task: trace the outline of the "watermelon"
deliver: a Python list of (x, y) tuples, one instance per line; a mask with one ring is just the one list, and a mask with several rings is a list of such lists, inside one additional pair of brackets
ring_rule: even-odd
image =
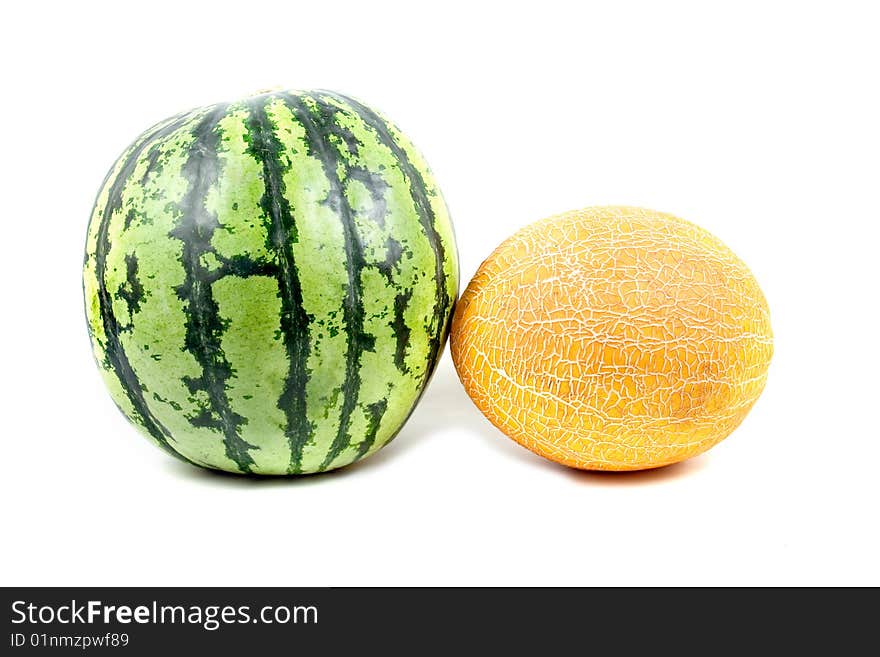
[(331, 91), (289, 92), (278, 91), (180, 113), (146, 130), (117, 160), (100, 188), (88, 228), (83, 277), (86, 315), (94, 356), (114, 401), (126, 417), (155, 444), (191, 464), (230, 472), (267, 475), (312, 473), (342, 467), (376, 452), (398, 433), (425, 389), (443, 348), (458, 287), (457, 253), (448, 211), (425, 161), (399, 129), (367, 105)]

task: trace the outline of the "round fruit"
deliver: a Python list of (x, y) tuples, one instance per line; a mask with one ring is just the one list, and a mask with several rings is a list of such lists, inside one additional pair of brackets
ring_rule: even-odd
[(627, 207), (607, 207), (570, 212), (535, 223), (510, 237), (484, 262), (462, 296), (454, 316), (451, 334), (452, 356), (463, 385), (479, 409), (503, 432), (539, 455), (575, 468), (603, 470), (637, 470), (667, 465), (701, 453), (725, 438), (739, 425), (763, 389), (772, 352), (772, 336), (767, 303), (751, 272), (723, 243), (695, 225), (663, 213)]
[(372, 109), (350, 98), (324, 91), (270, 93), (178, 114), (147, 130), (124, 152), (109, 173), (99, 193), (88, 232), (84, 270), (86, 313), (95, 356), (116, 405), (154, 443), (192, 463), (225, 471), (262, 474), (301, 474), (341, 467), (377, 451), (398, 432), (420, 396), (441, 353), (458, 285), (457, 257), (451, 224), (443, 200), (425, 163), (404, 135)]

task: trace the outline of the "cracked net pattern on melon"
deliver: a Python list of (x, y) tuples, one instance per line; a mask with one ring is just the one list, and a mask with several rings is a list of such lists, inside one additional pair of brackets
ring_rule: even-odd
[(572, 467), (602, 470), (639, 470), (671, 464), (703, 452), (728, 436), (742, 421), (764, 388), (773, 349), (768, 305), (754, 277), (744, 263), (717, 238), (693, 224), (667, 214), (642, 209), (613, 207), (575, 211), (540, 221), (520, 231), (499, 246), (481, 266), (461, 298), (452, 325), (451, 346), (455, 367), (469, 396), (490, 421), (514, 440), (540, 455)]

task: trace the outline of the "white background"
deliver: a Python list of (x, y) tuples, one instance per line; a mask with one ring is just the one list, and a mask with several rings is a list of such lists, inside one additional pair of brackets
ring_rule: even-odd
[[(880, 182), (879, 22), (869, 3), (686, 3), (555, 3), (479, 5), (364, 2), (249, 2), (237, 3), (7, 3), (2, 10), (2, 224), (2, 442), (0, 574), (3, 584), (185, 585), (540, 584), (880, 584), (878, 380), (878, 186)], [(82, 311), (80, 272), (86, 224), (97, 187), (116, 156), (141, 130), (174, 112), (276, 86), (333, 88), (361, 97), (390, 115), (418, 144), (435, 171), (456, 222), (464, 285), (490, 250), (517, 228), (552, 213), (590, 205), (631, 204), (667, 211), (699, 223), (723, 239), (752, 269), (769, 299), (777, 345), (766, 391), (744, 424), (723, 444), (690, 462), (648, 473), (616, 475), (576, 472), (537, 458), (496, 431), (467, 400), (446, 355), (423, 402), (396, 441), (372, 459), (335, 473), (301, 479), (257, 481), (202, 472), (169, 458), (138, 436), (112, 405), (92, 361)]]

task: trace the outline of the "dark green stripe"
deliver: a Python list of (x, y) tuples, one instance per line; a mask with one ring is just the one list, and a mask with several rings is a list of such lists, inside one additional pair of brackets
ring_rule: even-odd
[(395, 337), (396, 343), (395, 354), (394, 358), (395, 364), (399, 371), (406, 373), (408, 369), (406, 365), (406, 349), (409, 343), (411, 331), (405, 320), (404, 314), (413, 294), (412, 288), (408, 288), (395, 296), (393, 321), (391, 323), (392, 330)]
[(334, 92), (320, 91), (322, 95), (328, 96), (349, 107), (370, 127), (375, 131), (381, 143), (390, 149), (400, 164), (401, 170), (409, 183), (410, 193), (416, 208), (423, 231), (435, 255), (434, 275), (436, 290), (432, 321), (434, 334), (430, 336), (430, 345), (426, 370), (426, 382), (437, 357), (442, 343), (446, 312), (450, 301), (445, 280), (444, 265), (446, 257), (445, 248), (435, 226), (436, 218), (428, 196), (427, 186), (421, 173), (410, 161), (405, 151), (396, 141), (382, 118), (377, 115), (373, 110), (354, 99)]
[(138, 377), (134, 372), (120, 341), (121, 328), (114, 314), (110, 292), (107, 288), (105, 277), (107, 258), (110, 249), (109, 228), (113, 214), (121, 209), (123, 190), (134, 170), (141, 155), (147, 147), (164, 139), (183, 127), (190, 117), (188, 113), (161, 127), (157, 127), (129, 154), (112, 183), (103, 212), (98, 232), (95, 253), (95, 270), (98, 287), (99, 308), (106, 340), (104, 347), (105, 364), (112, 369), (146, 430), (166, 451), (187, 462), (194, 463), (178, 452), (171, 444), (172, 438), (169, 431), (161, 424), (148, 407)]
[[(330, 137), (336, 127), (332, 121), (332, 116), (318, 107), (313, 113), (300, 96), (285, 93), (281, 95), (305, 130), (309, 153), (321, 162), (329, 185), (328, 197), (323, 202), (339, 216), (343, 231), (348, 279), (348, 285), (343, 303), (343, 321), (347, 335), (345, 378), (338, 431), (320, 467), (325, 470), (341, 452), (351, 443), (350, 427), (353, 412), (356, 406), (361, 385), (360, 370), (361, 353), (366, 349), (372, 349), (374, 338), (363, 331), (364, 317), (362, 294), (361, 272), (367, 264), (363, 252), (360, 238), (356, 231), (353, 211), (344, 192), (342, 181), (338, 173), (340, 165), (347, 171), (347, 163), (340, 158)], [(356, 148), (356, 144), (347, 142), (348, 148)]]
[(126, 283), (118, 289), (115, 294), (115, 298), (122, 300), (126, 305), (129, 317), (129, 324), (123, 328), (127, 330), (131, 328), (135, 314), (140, 311), (140, 304), (145, 298), (145, 291), (140, 281), (138, 274), (138, 259), (136, 253), (128, 253), (124, 256), (126, 267)]
[(382, 399), (367, 406), (367, 423), (365, 439), (361, 442), (354, 458), (353, 462), (362, 458), (369, 450), (373, 445), (384, 414), (387, 408), (387, 399)]
[(188, 309), (185, 325), (185, 349), (192, 354), (202, 368), (200, 377), (185, 377), (184, 381), (191, 394), (201, 391), (207, 394), (207, 404), (201, 407), (198, 414), (188, 418), (193, 426), (210, 428), (222, 432), (226, 454), (242, 472), (251, 472), (254, 462), (248, 450), (257, 448), (241, 438), (240, 429), (248, 420), (234, 412), (226, 395), (227, 381), (234, 373), (222, 350), (222, 336), (224, 325), (219, 313), (219, 308), (213, 297), (211, 282), (217, 278), (201, 264), (205, 254), (214, 250), (210, 243), (214, 232), (220, 225), (217, 216), (206, 209), (206, 200), (210, 190), (218, 181), (220, 164), (217, 150), (220, 140), (217, 124), (226, 112), (226, 105), (218, 105), (193, 131), (195, 138), (181, 173), (190, 185), (180, 203), (181, 218), (169, 236), (183, 242), (181, 261), (186, 275), (184, 281), (176, 290), (180, 299), (187, 303)]
[(278, 407), (286, 416), (285, 434), (289, 443), (291, 452), (289, 473), (300, 473), (304, 447), (312, 437), (314, 428), (308, 420), (306, 388), (310, 373), (306, 367), (310, 351), (309, 334), (310, 318), (304, 309), (302, 291), (292, 246), (297, 239), (297, 230), (289, 202), (285, 196), (284, 174), (286, 169), (281, 158), (286, 148), (277, 137), (264, 107), (273, 97), (260, 96), (250, 103), (250, 114), (247, 124), (250, 152), (263, 166), (264, 193), (259, 202), (267, 219), (268, 247), (275, 254), (278, 261), (277, 275), (282, 309), (280, 325), (288, 360), (288, 370)]

